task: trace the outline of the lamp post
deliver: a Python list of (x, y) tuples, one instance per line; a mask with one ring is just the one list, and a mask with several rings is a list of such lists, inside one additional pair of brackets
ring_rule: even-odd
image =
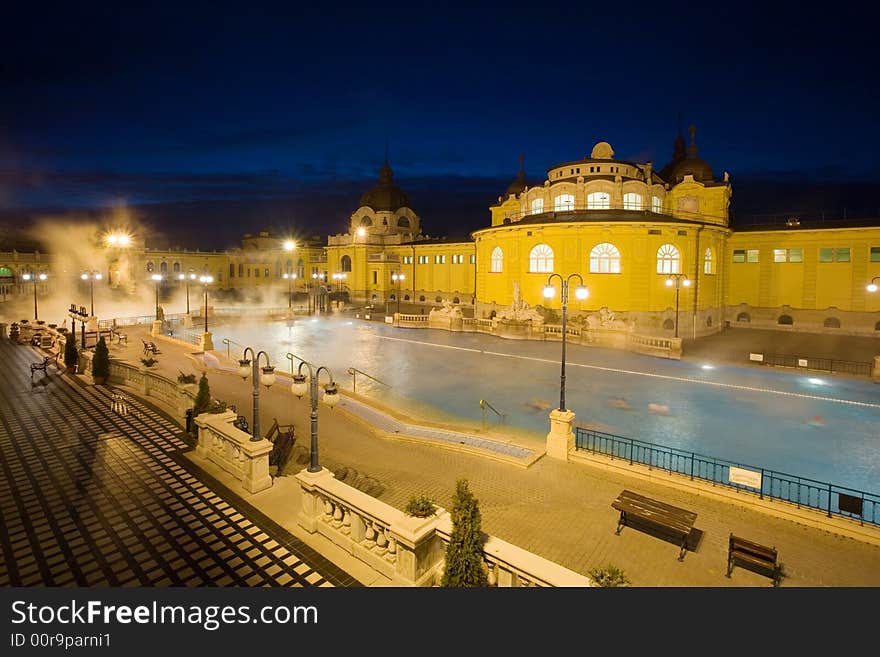
[[(320, 284), (318, 281), (324, 282), (323, 281), (326, 276), (322, 273), (313, 273), (312, 276), (313, 282), (312, 286), (317, 293)], [(318, 310), (318, 303), (317, 294), (315, 294), (315, 298), (313, 300), (310, 292), (310, 298), (315, 312), (319, 311)], [(311, 315), (311, 309), (310, 312)]]
[(667, 276), (665, 283), (667, 287), (675, 286), (676, 295), (675, 298), (675, 333), (674, 337), (679, 337), (678, 326), (679, 328), (679, 294), (681, 286), (689, 287), (691, 283), (686, 274), (676, 273), (672, 273)]
[(196, 275), (194, 273), (190, 273), (188, 276), (185, 274), (179, 274), (178, 279), (185, 282), (186, 292), (186, 314), (189, 315), (190, 313), (190, 281), (194, 281), (196, 279)]
[(93, 271), (91, 272), (85, 272), (81, 274), (81, 280), (88, 280), (90, 285), (90, 295), (91, 301), (90, 312), (90, 316), (94, 317), (94, 280), (102, 280), (102, 275), (98, 272)]
[(88, 315), (84, 306), (80, 306), (78, 310), (75, 309), (75, 306), (72, 306), (77, 317), (77, 318), (81, 323), (81, 349), (84, 351), (86, 348), (86, 335), (85, 328), (86, 322)]
[(870, 283), (866, 285), (866, 290), (869, 292), (874, 293), (878, 291), (877, 281), (880, 281), (880, 276), (875, 276)]
[(155, 315), (156, 321), (159, 321), (159, 285), (163, 277), (159, 274), (154, 274), (150, 277), (155, 283)]
[[(260, 351), (255, 354), (251, 347), (245, 347), (242, 358), (239, 362), (238, 374), (244, 379), (251, 375), (253, 384), (253, 419), (252, 423), (253, 433), (250, 442), (257, 442), (261, 440), (259, 414), (259, 386), (261, 382), (268, 388), (275, 383), (274, 367), (269, 364), (269, 357), (264, 351)], [(265, 356), (266, 365), (260, 369), (259, 364), (260, 356)], [(246, 358), (249, 350), (254, 360)]]
[[(321, 471), (318, 454), (318, 438), (317, 434), (318, 424), (317, 404), (318, 400), (318, 380), (322, 371), (326, 372), (330, 379), (329, 383), (325, 385), (324, 390), (323, 401), (332, 409), (339, 401), (338, 389), (332, 374), (329, 369), (324, 366), (318, 367), (289, 352), (286, 357), (291, 360), (291, 372), (293, 368), (293, 359), (300, 361), (297, 372), (293, 377), (293, 382), (291, 386), (291, 392), (300, 399), (308, 391), (310, 396), (311, 410), (310, 414), (311, 426), (310, 461), (308, 471), (313, 473)], [(306, 377), (302, 372), (304, 366), (308, 369), (309, 375), (307, 383)]]
[(397, 283), (397, 314), (400, 315), (400, 302), (401, 282), (405, 279), (405, 275), (401, 273), (394, 273), (391, 277), (393, 281)]
[[(213, 282), (213, 276), (204, 275), (199, 277), (199, 281), (204, 284), (204, 331), (206, 335), (208, 332), (208, 285)], [(189, 306), (187, 311), (189, 313)]]
[(37, 280), (44, 281), (48, 278), (45, 273), (35, 274), (26, 273), (22, 275), (22, 279), (26, 281), (33, 280), (34, 306), (34, 320), (38, 322), (37, 288)]
[(337, 281), (337, 292), (341, 291), (342, 287), (342, 280), (345, 280), (347, 276), (345, 273), (333, 273), (333, 279)]
[(297, 275), (294, 273), (287, 272), (283, 274), (283, 278), (288, 281), (288, 305), (289, 315), (292, 307), (292, 292), (291, 287), (292, 281), (296, 279)]
[(565, 383), (566, 345), (566, 335), (567, 331), (566, 327), (567, 307), (569, 291), (569, 284), (572, 278), (577, 278), (580, 282), (575, 291), (575, 296), (580, 300), (584, 300), (589, 296), (589, 292), (585, 285), (582, 276), (577, 273), (570, 274), (567, 278), (563, 278), (560, 274), (554, 273), (548, 277), (548, 281), (544, 288), (543, 296), (548, 299), (552, 298), (555, 294), (556, 290), (552, 283), (554, 278), (559, 278), (561, 287), (562, 336), (561, 366), (560, 385), (560, 400), (559, 411), (566, 411), (565, 400)]

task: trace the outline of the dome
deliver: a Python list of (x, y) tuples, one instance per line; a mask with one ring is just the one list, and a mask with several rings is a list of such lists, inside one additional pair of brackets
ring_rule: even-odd
[(690, 145), (687, 150), (687, 157), (677, 162), (672, 169), (671, 182), (676, 183), (681, 182), (685, 175), (692, 175), (695, 181), (706, 182), (712, 182), (714, 179), (714, 174), (709, 164), (701, 158), (697, 157), (698, 150), (695, 143), (695, 138), (696, 128), (692, 124), (689, 129), (691, 140)]
[(410, 207), (407, 195), (393, 183), (393, 173), (386, 159), (379, 173), (379, 180), (376, 186), (361, 196), (360, 207), (366, 206), (371, 208), (375, 211), (395, 211), (402, 207)]
[(611, 146), (608, 142), (601, 141), (594, 145), (590, 157), (592, 159), (612, 159), (614, 155), (614, 152)]
[(503, 198), (507, 198), (511, 195), (517, 196), (524, 191), (527, 186), (523, 164), (524, 158), (521, 154), (520, 157), (520, 168), (516, 179), (509, 184)]

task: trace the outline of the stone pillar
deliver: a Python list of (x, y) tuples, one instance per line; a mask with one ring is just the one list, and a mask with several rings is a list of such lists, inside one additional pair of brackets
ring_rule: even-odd
[(300, 513), (297, 517), (297, 523), (309, 533), (316, 533), (319, 519), (323, 512), (321, 499), (318, 493), (317, 485), (335, 479), (335, 475), (326, 468), (322, 468), (319, 472), (313, 473), (305, 469), (296, 474), (295, 478), (299, 481), (301, 489)]
[(99, 322), (96, 316), (88, 317), (88, 321), (86, 323), (86, 332), (98, 332), (100, 327), (99, 326)]
[(212, 332), (204, 332), (201, 337), (201, 341), (202, 351), (206, 352), (214, 350), (212, 339)]
[(555, 409), (549, 414), (550, 422), (550, 431), (547, 435), (546, 444), (546, 452), (547, 456), (567, 461), (569, 451), (573, 449), (575, 444), (575, 438), (572, 429), (575, 413), (569, 410), (563, 411)]
[(152, 322), (151, 327), (151, 336), (155, 337), (162, 334), (162, 320), (157, 320)]
[(193, 324), (192, 315), (191, 313), (187, 313), (183, 315), (183, 327), (186, 328), (192, 328)]
[(874, 362), (872, 372), (872, 380), (876, 383), (880, 383), (880, 356), (874, 356)]

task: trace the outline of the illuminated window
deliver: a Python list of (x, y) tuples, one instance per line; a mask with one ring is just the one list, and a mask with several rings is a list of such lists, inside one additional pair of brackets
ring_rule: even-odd
[(710, 275), (714, 273), (713, 262), (713, 255), (711, 249), (707, 248), (704, 254), (704, 273)]
[(452, 256), (452, 264), (463, 264), (464, 260), (463, 259), (463, 255), (459, 254), (456, 254)]
[(421, 255), (419, 256), (418, 257), (418, 264), (428, 264), (429, 262), (429, 257), (426, 255)]
[(503, 268), (503, 253), (500, 247), (496, 247), (492, 252), (490, 260), (490, 272), (497, 273), (502, 272)]
[(802, 249), (799, 248), (795, 249), (774, 249), (774, 262), (802, 262), (803, 258)]
[(554, 209), (557, 211), (570, 211), (574, 209), (574, 196), (570, 194), (561, 194), (554, 198)]
[(850, 262), (850, 251), (849, 247), (844, 247), (842, 248), (820, 248), (819, 253), (819, 262)]
[(655, 213), (661, 213), (662, 209), (662, 203), (659, 197), (654, 196), (652, 199), (652, 211)]
[(552, 250), (547, 244), (538, 244), (531, 250), (529, 258), (529, 272), (546, 273), (553, 272), (553, 261), (554, 255)]
[(642, 210), (642, 198), (640, 194), (634, 193), (628, 193), (624, 194), (623, 201), (623, 206), (625, 210)]
[(590, 253), (590, 258), (589, 271), (592, 273), (620, 273), (620, 252), (613, 244), (607, 243), (602, 243), (595, 246)]
[(531, 201), (531, 214), (538, 214), (543, 212), (543, 198), (537, 198)]
[(476, 264), (476, 256), (475, 254), (471, 254), (470, 257), (470, 264), (472, 264), (472, 265)]
[(664, 244), (657, 250), (657, 273), (663, 274), (680, 273), (680, 255), (678, 250), (674, 245), (668, 244)]
[(733, 251), (733, 257), (732, 259), (734, 263), (744, 263), (742, 262), (756, 263), (759, 261), (757, 249), (738, 249)]
[(411, 256), (403, 256), (402, 259), (402, 263), (405, 264), (412, 264), (413, 262), (413, 257)]
[(605, 192), (595, 192), (589, 194), (587, 197), (587, 209), (593, 210), (598, 209), (610, 209), (610, 195)]
[(444, 255), (435, 255), (435, 264), (445, 264), (446, 260), (446, 256)]
[(880, 262), (880, 247), (870, 247), (870, 262)]

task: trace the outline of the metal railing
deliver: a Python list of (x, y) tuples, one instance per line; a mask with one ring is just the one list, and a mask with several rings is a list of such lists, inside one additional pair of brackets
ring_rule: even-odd
[[(880, 525), (880, 495), (789, 474), (715, 458), (691, 452), (597, 431), (576, 427), (576, 448), (658, 469), (723, 486), (755, 493), (761, 498), (768, 498), (823, 512), (829, 517), (836, 516), (857, 520), (862, 524)], [(744, 471), (760, 483), (755, 487), (731, 481), (731, 467), (739, 474)]]
[(222, 343), (226, 345), (227, 349), (227, 358), (231, 358), (230, 353), (230, 344), (234, 344), (241, 347), (244, 350), (246, 346), (232, 340), (228, 338), (223, 338)]
[[(758, 362), (768, 366), (786, 367), (822, 371), (832, 373), (841, 373), (865, 376), (871, 376), (874, 363), (861, 361), (852, 361), (824, 358), (808, 357), (786, 354), (759, 354), (763, 358)], [(756, 363), (751, 354), (749, 354), (749, 360)]]
[(486, 426), (486, 409), (488, 408), (498, 416), (501, 424), (504, 424), (506, 418), (506, 414), (499, 412), (491, 403), (484, 399), (480, 399), (479, 404), (481, 409), (482, 415), (482, 427), (485, 432)]
[(352, 375), (353, 379), (352, 386), (352, 392), (356, 394), (356, 387), (357, 373), (390, 388), (391, 386), (385, 382), (369, 374), (358, 369), (350, 366), (347, 370), (348, 374)]

